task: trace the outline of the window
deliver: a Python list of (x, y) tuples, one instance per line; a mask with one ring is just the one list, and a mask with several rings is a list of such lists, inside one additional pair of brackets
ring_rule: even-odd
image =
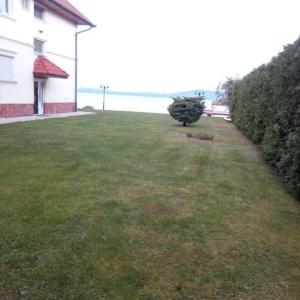
[(34, 6), (34, 16), (39, 19), (43, 20), (44, 19), (44, 15), (45, 9), (39, 6), (35, 5)]
[(36, 53), (43, 54), (44, 42), (40, 40), (36, 39), (34, 39), (34, 52)]
[(29, 0), (22, 0), (23, 8), (27, 10), (29, 10)]
[(13, 78), (13, 57), (0, 54), (0, 80), (12, 80)]
[(9, 0), (0, 0), (0, 13), (3, 14), (8, 14), (9, 12)]

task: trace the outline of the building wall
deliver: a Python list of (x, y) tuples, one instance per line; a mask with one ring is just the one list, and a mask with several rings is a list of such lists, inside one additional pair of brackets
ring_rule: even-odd
[(34, 89), (33, 91), (34, 78), (33, 73), (34, 61), (37, 56), (34, 52), (33, 47), (33, 39), (36, 38), (44, 41), (44, 55), (54, 63), (64, 70), (70, 75), (68, 79), (50, 78), (46, 79), (44, 98), (45, 104), (44, 113), (74, 111), (75, 89), (74, 91), (75, 79), (75, 61), (74, 57), (75, 47), (74, 37), (76, 30), (76, 25), (48, 10), (45, 13), (44, 20), (40, 20), (34, 17), (34, 1), (30, 0), (30, 5), (28, 10), (23, 7), (21, 0), (11, 0), (13, 8), (12, 13), (8, 17), (0, 14), (0, 54), (8, 55), (14, 57), (13, 68), (13, 79), (9, 81), (0, 80), (0, 117), (6, 117), (32, 114), (34, 109), (30, 109), (34, 102)]
[[(13, 64), (13, 76), (12, 81), (0, 81), (0, 103), (11, 103), (18, 104), (23, 103), (28, 104), (33, 103), (33, 73), (32, 75), (34, 57), (32, 45), (28, 44), (22, 44), (18, 42), (11, 40), (5, 39), (0, 37), (0, 54), (9, 55), (14, 57)], [(0, 24), (0, 28), (2, 27)]]

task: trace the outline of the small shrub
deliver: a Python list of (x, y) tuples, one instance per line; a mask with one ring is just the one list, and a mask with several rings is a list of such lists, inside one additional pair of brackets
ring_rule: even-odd
[(204, 101), (203, 103), (204, 97), (200, 95), (197, 97), (177, 97), (171, 98), (175, 101), (168, 107), (168, 110), (171, 116), (176, 120), (182, 123), (184, 127), (188, 126), (189, 124), (197, 122), (200, 118), (204, 110)]

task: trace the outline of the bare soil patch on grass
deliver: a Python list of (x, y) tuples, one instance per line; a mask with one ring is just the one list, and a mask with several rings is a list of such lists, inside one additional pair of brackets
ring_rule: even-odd
[(214, 142), (214, 135), (205, 134), (197, 133), (199, 134), (186, 133), (185, 135), (185, 139), (196, 142)]

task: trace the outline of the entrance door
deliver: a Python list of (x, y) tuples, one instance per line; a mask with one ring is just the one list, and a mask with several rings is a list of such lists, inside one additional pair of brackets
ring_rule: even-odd
[(44, 112), (44, 82), (40, 80), (36, 80), (38, 81), (34, 81), (34, 114), (43, 114)]

